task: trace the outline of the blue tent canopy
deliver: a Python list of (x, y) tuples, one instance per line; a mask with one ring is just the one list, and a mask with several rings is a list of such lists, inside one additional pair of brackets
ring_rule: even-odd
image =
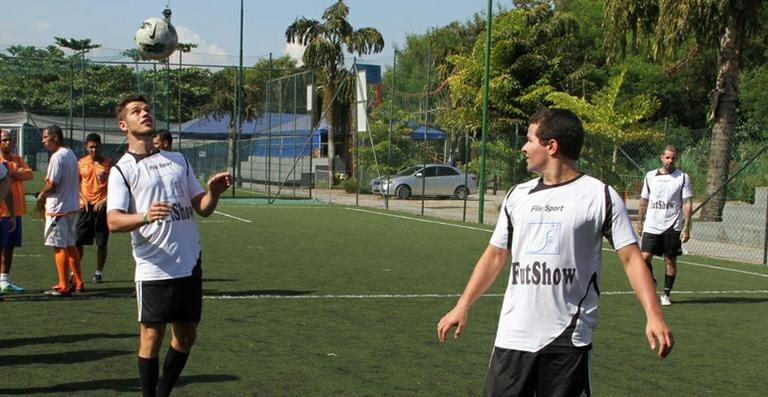
[[(320, 127), (314, 135), (311, 126), (311, 119), (310, 115), (287, 113), (268, 113), (254, 120), (242, 120), (242, 138), (257, 139), (253, 145), (253, 155), (264, 156), (268, 155), (286, 157), (310, 155), (313, 149), (320, 148), (323, 135), (328, 133), (327, 124), (323, 122)], [(181, 138), (193, 139), (224, 140), (229, 137), (229, 130), (230, 114), (215, 115), (208, 115), (181, 124)], [(171, 133), (175, 135), (179, 134), (179, 124), (171, 127)], [(311, 139), (311, 143), (307, 142)]]
[(445, 140), (447, 135), (444, 131), (437, 129), (433, 127), (429, 127), (421, 125), (416, 128), (412, 131), (410, 135), (411, 139), (416, 141), (431, 140)]
[[(242, 120), (242, 137), (264, 136), (268, 134), (268, 130), (273, 135), (296, 135), (300, 134), (309, 135), (311, 132), (310, 115), (287, 113), (268, 113), (254, 120)], [(202, 139), (228, 139), (229, 133), (230, 114), (226, 113), (219, 115), (211, 114), (191, 120), (181, 124), (181, 138)], [(319, 130), (320, 134), (327, 134), (327, 124), (322, 122)], [(171, 128), (171, 134), (178, 135), (179, 128), (178, 124)]]

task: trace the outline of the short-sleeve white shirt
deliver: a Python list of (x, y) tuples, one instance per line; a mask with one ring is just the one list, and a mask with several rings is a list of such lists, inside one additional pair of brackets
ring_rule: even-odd
[(191, 200), (204, 192), (186, 158), (181, 153), (160, 151), (137, 160), (137, 156), (127, 152), (118, 162), (109, 177), (107, 205), (107, 211), (120, 210), (129, 213), (144, 213), (155, 201), (169, 201), (173, 207), (171, 214), (164, 221), (157, 221), (140, 227), (131, 232), (134, 258), (136, 262), (135, 281), (145, 281), (178, 278), (190, 276), (200, 254), (200, 240)]
[(645, 176), (641, 193), (641, 197), (648, 200), (646, 215), (643, 226), (643, 232), (654, 234), (661, 234), (673, 227), (677, 231), (681, 231), (683, 226), (682, 207), (683, 201), (693, 195), (690, 177), (685, 173), (677, 169), (669, 174), (662, 174), (657, 170), (649, 171)]
[(55, 187), (52, 192), (47, 195), (45, 203), (46, 207), (46, 213), (49, 215), (64, 215), (79, 210), (79, 172), (77, 162), (77, 158), (72, 150), (67, 147), (61, 146), (50, 156), (46, 176), (46, 180), (54, 183)]
[(502, 348), (533, 352), (552, 346), (571, 348), (589, 346), (597, 319), (602, 241), (603, 235), (618, 249), (638, 241), (622, 200), (613, 188), (590, 176), (583, 175), (560, 185), (544, 185), (540, 178), (515, 186), (504, 200), (496, 227), (490, 241), (491, 245), (511, 251), (511, 270), (500, 316), (495, 345)]

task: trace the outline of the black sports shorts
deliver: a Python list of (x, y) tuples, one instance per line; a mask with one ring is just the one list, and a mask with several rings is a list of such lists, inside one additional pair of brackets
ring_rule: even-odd
[(201, 318), (202, 304), (202, 270), (199, 258), (197, 263), (189, 277), (164, 280), (144, 281), (136, 281), (136, 287), (139, 322), (161, 322), (165, 323), (184, 322), (199, 322)]
[(487, 373), (484, 395), (488, 397), (511, 396), (586, 397), (591, 396), (591, 348), (552, 352), (528, 352), (495, 347)]
[(95, 240), (96, 246), (107, 246), (109, 235), (109, 231), (107, 223), (107, 216), (106, 205), (102, 207), (100, 211), (94, 211), (92, 206), (89, 203), (89, 212), (85, 208), (81, 208), (78, 217), (76, 227), (76, 245), (93, 245)]
[(663, 256), (673, 258), (682, 255), (682, 244), (680, 238), (681, 232), (671, 228), (660, 234), (653, 234), (645, 232), (642, 233), (641, 242), (641, 251), (651, 253), (652, 255)]

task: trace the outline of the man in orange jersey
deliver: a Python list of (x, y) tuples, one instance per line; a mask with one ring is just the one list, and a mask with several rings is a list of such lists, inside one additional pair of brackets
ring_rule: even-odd
[(64, 145), (63, 132), (58, 125), (51, 125), (43, 130), (42, 142), (45, 148), (52, 153), (49, 160), (46, 177), (46, 183), (37, 196), (37, 207), (45, 210), (45, 221), (44, 244), (53, 247), (58, 276), (58, 284), (53, 285), (45, 294), (53, 296), (65, 296), (72, 293), (68, 280), (68, 274), (71, 270), (74, 281), (74, 292), (78, 293), (83, 290), (83, 284), (80, 267), (80, 256), (76, 246), (76, 222), (79, 206), (79, 177), (77, 167), (77, 158), (72, 150)]
[[(14, 212), (10, 213), (6, 205), (0, 202), (0, 214), (2, 221), (0, 228), (0, 293), (23, 292), (25, 289), (11, 283), (10, 274), (15, 247), (20, 247), (22, 243), (22, 227), (21, 216), (26, 213), (25, 189), (23, 182), (33, 179), (33, 173), (31, 169), (24, 161), (21, 156), (12, 153), (14, 143), (12, 133), (6, 130), (0, 130), (0, 160), (8, 170), (11, 198), (13, 202)], [(10, 218), (14, 219), (16, 226), (15, 230), (9, 231)]]
[(92, 133), (85, 138), (85, 149), (86, 155), (78, 161), (78, 166), (80, 178), (80, 210), (77, 223), (76, 244), (81, 260), (83, 256), (83, 246), (97, 244), (97, 264), (93, 279), (93, 283), (101, 283), (103, 276), (103, 271), (107, 256), (107, 245), (109, 234), (109, 230), (107, 226), (106, 211), (107, 188), (110, 169), (112, 165), (112, 160), (102, 155), (102, 145), (100, 135)]

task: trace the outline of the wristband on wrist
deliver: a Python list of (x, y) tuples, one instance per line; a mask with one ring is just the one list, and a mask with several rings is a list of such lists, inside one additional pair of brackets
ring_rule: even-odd
[(147, 215), (148, 213), (149, 212), (145, 212), (143, 218), (143, 224), (145, 224), (145, 225), (150, 223), (150, 222)]

